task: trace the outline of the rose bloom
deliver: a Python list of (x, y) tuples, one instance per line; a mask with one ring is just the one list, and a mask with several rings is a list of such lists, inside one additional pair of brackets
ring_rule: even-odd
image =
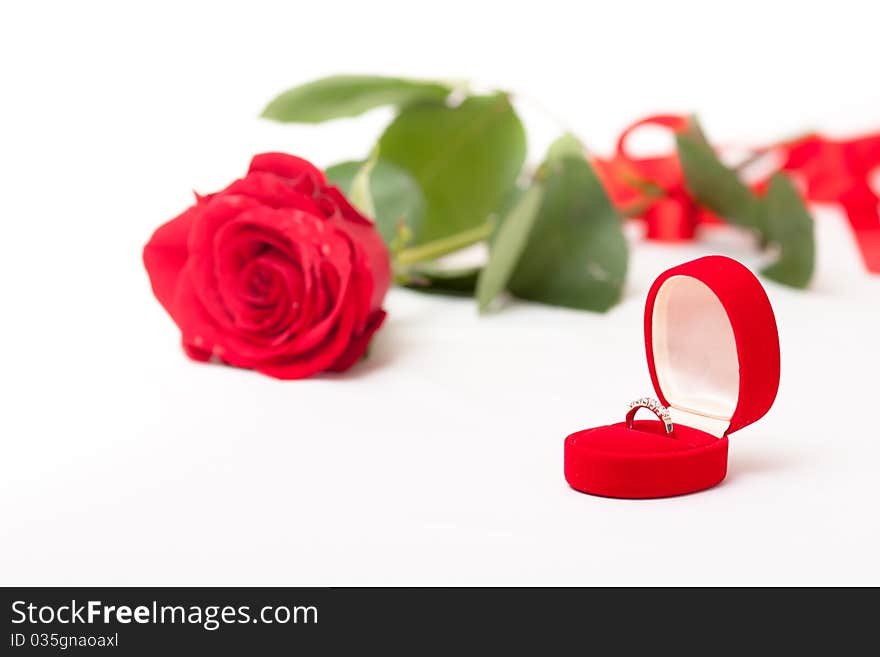
[(380, 305), (392, 281), (388, 252), (372, 222), (355, 210), (338, 189), (328, 184), (322, 172), (303, 159), (275, 152), (254, 156), (247, 175), (216, 194), (198, 197), (194, 205), (156, 231), (142, 253), (154, 294), (181, 330), (184, 351), (197, 361), (216, 360), (283, 379), (305, 378), (320, 372), (347, 370), (365, 354), (369, 341), (386, 316)]

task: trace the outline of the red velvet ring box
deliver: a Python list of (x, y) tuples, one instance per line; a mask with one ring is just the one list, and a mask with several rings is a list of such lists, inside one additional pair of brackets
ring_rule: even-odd
[[(742, 264), (724, 256), (708, 256), (674, 267), (659, 276), (648, 293), (644, 320), (647, 361), (652, 383), (661, 402), (669, 408), (675, 429), (669, 435), (659, 420), (636, 420), (630, 430), (624, 422), (579, 431), (566, 437), (564, 453), (564, 477), (573, 488), (590, 494), (621, 498), (653, 498), (686, 494), (711, 487), (724, 480), (727, 470), (728, 435), (760, 419), (771, 408), (777, 392), (780, 373), (779, 343), (775, 318), (766, 293), (757, 278)], [(625, 414), (627, 400), (622, 400), (621, 415)]]

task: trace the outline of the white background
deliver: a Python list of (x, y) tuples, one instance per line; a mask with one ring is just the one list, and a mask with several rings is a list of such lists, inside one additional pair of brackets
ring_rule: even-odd
[(256, 118), (265, 102), (288, 86), (334, 72), (366, 72), (473, 80), (517, 92), (535, 158), (560, 129), (538, 108), (542, 104), (602, 154), (628, 122), (654, 111), (698, 111), (713, 139), (729, 143), (769, 141), (816, 127), (839, 136), (880, 127), (880, 88), (877, 73), (880, 9), (868, 2), (586, 3), (371, 2), (199, 3), (5, 2), (0, 10), (0, 139), (2, 338), (0, 437), (0, 583), (121, 585), (548, 584), (880, 584), (879, 431), (869, 418), (877, 407), (880, 370), (880, 279), (864, 273), (843, 218), (832, 210), (817, 214), (818, 272), (806, 294), (767, 283), (782, 334), (783, 372), (778, 402), (766, 419), (732, 436), (729, 479), (714, 490), (674, 499), (633, 502), (592, 497), (569, 490), (562, 476), (562, 442), (570, 431), (621, 419), (627, 401), (651, 391), (643, 354), (641, 315), (646, 287), (665, 267), (716, 250), (756, 264), (754, 251), (727, 234), (677, 248), (635, 242), (624, 303), (603, 316), (517, 303), (490, 317), (478, 318), (474, 303), (393, 291), (386, 300), (391, 319), (377, 338), (372, 359), (346, 375), (283, 383), (250, 372), (191, 363), (180, 352), (176, 329), (151, 295), (139, 252), (154, 228), (190, 204), (190, 190), (213, 191), (243, 173), (253, 152), (284, 149), (324, 164), (365, 154), (390, 113), (313, 127), (274, 125)]

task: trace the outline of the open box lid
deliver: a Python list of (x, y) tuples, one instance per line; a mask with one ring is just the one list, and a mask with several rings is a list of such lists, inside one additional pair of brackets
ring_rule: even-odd
[(645, 312), (645, 337), (648, 366), (654, 387), (660, 399), (669, 408), (675, 423), (691, 426), (718, 436), (727, 435), (760, 419), (773, 404), (778, 388), (780, 372), (779, 340), (775, 318), (767, 295), (757, 278), (741, 263), (723, 256), (708, 256), (674, 267), (659, 276), (649, 291)]

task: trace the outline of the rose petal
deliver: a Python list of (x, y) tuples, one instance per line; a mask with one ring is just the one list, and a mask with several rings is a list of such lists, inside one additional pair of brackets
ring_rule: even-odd
[[(312, 229), (298, 230), (306, 221), (302, 218), (312, 216), (289, 208), (271, 209), (248, 197), (219, 195), (212, 199), (199, 219), (194, 221), (190, 235), (190, 258), (192, 262), (195, 287), (205, 308), (219, 325), (235, 330), (235, 321), (217, 280), (220, 272), (237, 274), (249, 252), (242, 251), (241, 257), (235, 255), (235, 248), (249, 245), (251, 258), (267, 245), (286, 254), (293, 262), (299, 262), (301, 270), (308, 272), (310, 255), (302, 248), (302, 236), (314, 233)], [(310, 218), (313, 223), (321, 222), (316, 218)], [(233, 251), (224, 250), (227, 244)]]
[(280, 153), (267, 153), (254, 157), (248, 175), (215, 194), (198, 198), (196, 205), (156, 231), (144, 250), (144, 261), (157, 297), (181, 329), (184, 351), (195, 360), (217, 359), (239, 367), (252, 368), (279, 378), (302, 378), (330, 368), (338, 372), (348, 368), (362, 356), (385, 315), (380, 306), (391, 279), (389, 256), (372, 222), (357, 211), (337, 188), (328, 187), (323, 173), (305, 160)]
[[(332, 286), (324, 289), (329, 307), (325, 314), (313, 317), (314, 323), (284, 345), (287, 354), (296, 354), (310, 350), (324, 340), (335, 324), (345, 301), (352, 273), (354, 253), (350, 237), (312, 215), (291, 209), (268, 210), (264, 207), (259, 211), (244, 213), (223, 229), (231, 231), (241, 223), (252, 227), (265, 229), (265, 235), (278, 235), (297, 248), (299, 263), (309, 286), (309, 279), (321, 279)], [(215, 239), (221, 245), (225, 235), (218, 234)], [(277, 355), (277, 350), (272, 350), (271, 356)]]
[[(274, 263), (275, 254), (268, 252), (248, 264), (232, 282), (225, 277), (218, 278), (221, 289), (226, 287), (223, 296), (233, 313), (236, 327), (246, 334), (252, 334), (252, 342), (256, 344), (271, 344), (277, 342), (276, 336), (283, 331), (292, 330), (300, 314), (299, 310), (304, 290), (304, 281), (302, 273), (297, 266), (285, 261), (281, 267)], [(256, 294), (250, 290), (253, 284), (251, 280), (256, 276), (262, 277), (267, 288), (263, 294)]]
[(212, 356), (212, 353), (189, 344), (182, 340), (182, 346), (185, 353), (189, 358), (198, 362), (206, 362), (210, 360)]
[(371, 219), (364, 216), (355, 208), (351, 204), (338, 188), (333, 185), (324, 189), (317, 197), (318, 202), (328, 218), (334, 216), (334, 210), (338, 210), (340, 216), (346, 220), (354, 223), (373, 227), (374, 223)]
[(354, 314), (350, 308), (345, 307), (333, 332), (329, 334), (328, 339), (310, 351), (304, 352), (293, 358), (280, 358), (268, 363), (262, 364), (256, 367), (257, 371), (281, 379), (298, 379), (305, 378), (326, 370), (345, 353), (351, 340), (351, 333), (354, 321)]
[(180, 329), (184, 350), (191, 359), (202, 361), (207, 360), (211, 355), (215, 355), (232, 364), (244, 367), (252, 367), (254, 363), (231, 356), (235, 362), (230, 361), (223, 344), (224, 333), (218, 329), (210, 314), (204, 308), (193, 284), (192, 264), (188, 262), (182, 271), (170, 313)]
[(357, 333), (363, 331), (371, 313), (375, 310), (372, 306), (373, 286), (372, 277), (369, 271), (364, 267), (363, 263), (357, 263), (355, 270), (353, 287), (355, 288), (358, 301), (359, 314), (355, 329)]
[(256, 199), (273, 208), (284, 207), (292, 207), (316, 216), (322, 216), (321, 209), (311, 195), (298, 190), (286, 179), (272, 173), (253, 171), (244, 178), (236, 180), (220, 194), (241, 195)]
[(295, 338), (289, 346), (289, 353), (301, 353), (311, 349), (324, 340), (327, 335), (336, 323), (339, 316), (344, 311), (352, 273), (352, 254), (348, 242), (339, 235), (333, 235), (334, 239), (325, 234), (326, 241), (321, 247), (332, 244), (332, 251), (322, 251), (323, 259), (317, 267), (316, 272), (324, 284), (330, 308), (323, 316), (319, 316), (310, 328)]
[(330, 308), (327, 314), (295, 336), (288, 331), (281, 339), (274, 337), (270, 347), (237, 330), (234, 319), (218, 290), (215, 272), (228, 265), (219, 264), (203, 249), (194, 260), (195, 287), (205, 307), (218, 324), (226, 328), (229, 334), (225, 343), (229, 350), (238, 352), (245, 358), (259, 358), (261, 349), (264, 357), (273, 358), (283, 353), (292, 355), (308, 351), (324, 340), (333, 328), (342, 309), (352, 271), (352, 255), (350, 237), (328, 226), (322, 219), (289, 208), (271, 209), (263, 207), (258, 210), (244, 212), (220, 227), (214, 237), (214, 251), (221, 260), (225, 258), (222, 246), (240, 230), (251, 230), (280, 250), (285, 244), (296, 253), (300, 268), (304, 273), (308, 292), (310, 277), (329, 277), (325, 265), (331, 266), (339, 285), (331, 290)]
[(305, 277), (298, 266), (291, 266), (290, 262), (282, 258), (280, 254), (270, 252), (261, 257), (261, 261), (274, 272), (274, 276), (281, 282), (283, 292), (280, 298), (265, 321), (258, 329), (261, 333), (267, 345), (277, 346), (288, 340), (290, 335), (294, 335), (304, 324), (307, 319), (307, 314), (303, 312), (303, 300), (306, 290)]
[(170, 313), (180, 273), (186, 263), (188, 255), (187, 238), (194, 218), (200, 211), (200, 205), (196, 204), (156, 230), (143, 250), (143, 262), (149, 276), (154, 294), (166, 311)]
[(370, 277), (372, 281), (372, 293), (369, 307), (374, 310), (380, 308), (383, 300), (391, 284), (392, 274), (389, 253), (379, 233), (371, 226), (333, 219), (328, 220), (328, 224), (342, 231), (348, 238), (353, 249), (361, 256), (364, 269), (370, 272)]
[(217, 323), (223, 326), (232, 326), (232, 317), (224, 303), (217, 286), (214, 258), (214, 238), (221, 227), (247, 210), (264, 207), (257, 201), (246, 196), (217, 195), (202, 205), (203, 210), (193, 220), (188, 240), (190, 275), (194, 277), (193, 282), (202, 304)]
[(248, 173), (260, 171), (271, 173), (286, 179), (297, 190), (310, 195), (326, 186), (326, 179), (323, 173), (308, 161), (285, 153), (271, 152), (253, 156)]
[[(303, 274), (299, 247), (288, 243), (283, 237), (267, 231), (261, 231), (247, 223), (245, 219), (236, 219), (223, 226), (214, 238), (217, 245), (213, 267), (220, 298), (232, 317), (232, 324), (238, 329), (251, 332), (261, 331), (270, 334), (281, 330), (285, 326), (280, 326), (276, 331), (270, 330), (273, 323), (268, 317), (275, 317), (280, 323), (292, 301), (300, 302), (307, 282)], [(243, 284), (242, 274), (246, 270), (250, 279), (257, 271), (271, 286), (272, 295), (255, 296), (247, 281)], [(286, 307), (278, 312), (279, 304)]]
[(363, 330), (358, 334), (353, 337), (347, 348), (339, 357), (328, 369), (329, 371), (342, 372), (347, 370), (357, 362), (365, 355), (371, 339), (374, 334), (382, 325), (387, 315), (385, 311), (380, 309), (371, 314)]

